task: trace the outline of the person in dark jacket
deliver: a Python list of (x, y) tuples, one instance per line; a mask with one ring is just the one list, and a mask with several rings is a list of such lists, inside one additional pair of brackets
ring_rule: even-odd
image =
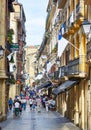
[(12, 98), (9, 98), (8, 103), (10, 111), (11, 110), (12, 110), (13, 101)]

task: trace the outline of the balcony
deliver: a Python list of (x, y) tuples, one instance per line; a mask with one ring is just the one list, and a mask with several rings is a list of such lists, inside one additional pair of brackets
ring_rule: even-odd
[(68, 66), (68, 70), (67, 75), (78, 75), (79, 73), (79, 58), (74, 60), (73, 60), (69, 62)]
[(62, 7), (63, 9), (65, 5), (67, 1), (68, 0), (58, 0), (58, 8), (62, 9)]
[(91, 64), (91, 42), (89, 41), (86, 46), (87, 50), (87, 63)]
[(83, 22), (84, 18), (84, 5), (80, 3), (78, 3), (76, 7), (76, 23), (77, 21), (80, 26), (82, 22)]
[(74, 77), (77, 78), (75, 77), (79, 78), (83, 78), (87, 76), (86, 63), (86, 56), (84, 55), (80, 55), (80, 57), (69, 62), (67, 66), (68, 71), (67, 72), (67, 76), (70, 77)]
[(65, 77), (66, 75), (66, 77), (77, 78), (82, 78), (86, 77), (86, 59), (85, 61), (86, 57), (87, 56), (80, 56), (80, 58), (75, 59), (71, 61), (65, 66), (60, 67), (59, 78), (61, 78), (61, 79)]
[(58, 80), (59, 78), (59, 71), (56, 71), (47, 75), (49, 76), (51, 80)]
[(55, 79), (54, 78), (54, 72), (49, 74), (48, 75), (51, 80)]
[(15, 84), (16, 81), (13, 74), (9, 72), (7, 72), (8, 79), (7, 77), (6, 82), (7, 85), (14, 84)]
[(68, 35), (68, 28), (67, 24), (69, 23), (65, 22), (64, 21), (63, 27), (61, 29), (61, 33), (64, 37)]
[(47, 30), (50, 24), (50, 22), (54, 14), (56, 7), (53, 3), (50, 7), (49, 12), (48, 10), (48, 14), (46, 20), (46, 28)]
[(74, 12), (72, 12), (68, 19), (68, 25), (69, 27), (73, 26), (74, 20), (75, 22), (74, 16), (75, 18)]
[(59, 79), (59, 71), (55, 71), (54, 74), (54, 79), (57, 80)]
[(59, 25), (62, 21), (62, 12), (60, 10), (55, 20), (54, 26)]
[(63, 78), (63, 77), (67, 76), (67, 69), (68, 71), (67, 66), (61, 66), (59, 69), (59, 78)]

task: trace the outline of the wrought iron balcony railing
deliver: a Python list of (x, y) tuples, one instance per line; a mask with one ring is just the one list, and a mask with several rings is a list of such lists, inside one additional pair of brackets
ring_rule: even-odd
[(54, 25), (55, 27), (58, 23), (59, 25), (62, 21), (62, 11), (59, 11), (58, 15), (56, 17)]
[(67, 75), (67, 70), (68, 72), (67, 66), (63, 66), (59, 68), (59, 78), (63, 77)]
[(86, 46), (87, 50), (87, 61), (91, 59), (91, 42), (89, 41)]
[(46, 28), (48, 29), (49, 24), (52, 18), (52, 16), (53, 16), (55, 11), (53, 10), (57, 9), (54, 7), (56, 7), (54, 3), (53, 2), (50, 6), (50, 8), (48, 10), (48, 14), (46, 20)]
[(59, 71), (55, 71), (55, 72), (48, 74), (49, 78), (52, 80), (58, 80), (59, 78)]
[(75, 74), (79, 74), (79, 58), (74, 60), (73, 60), (69, 62), (68, 67), (67, 66), (68, 70), (67, 75), (68, 75), (72, 74), (70, 75)]
[(59, 71), (55, 71), (54, 74), (54, 78), (55, 80), (59, 79)]
[(83, 55), (78, 58), (71, 61), (69, 61), (69, 63), (65, 66), (60, 67), (59, 78), (66, 76), (68, 77), (69, 76), (73, 76), (71, 77), (78, 76), (76, 77), (86, 76), (86, 57), (87, 56)]
[(74, 21), (75, 21), (74, 12), (72, 12), (68, 19), (68, 27), (71, 27), (73, 25)]
[(78, 3), (76, 7), (76, 20), (80, 19), (79, 18), (84, 16), (84, 14), (83, 10), (84, 6), (79, 3)]

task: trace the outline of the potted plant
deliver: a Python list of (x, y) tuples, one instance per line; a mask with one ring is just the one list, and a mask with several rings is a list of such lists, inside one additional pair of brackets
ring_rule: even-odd
[(14, 42), (12, 41), (13, 39), (14, 30), (13, 29), (9, 29), (8, 31), (7, 38), (8, 43), (12, 44)]

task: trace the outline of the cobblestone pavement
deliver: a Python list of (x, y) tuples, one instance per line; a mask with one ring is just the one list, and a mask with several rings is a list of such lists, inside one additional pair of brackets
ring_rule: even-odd
[(7, 120), (1, 123), (0, 124), (1, 128), (2, 126), (2, 130), (81, 130), (77, 127), (67, 119), (61, 116), (59, 113), (55, 112), (50, 112), (52, 111), (46, 112), (45, 109), (42, 108), (41, 113), (36, 112), (38, 111), (33, 111), (29, 109), (29, 106), (27, 106), (26, 110), (22, 112), (22, 113), (21, 117), (13, 118), (13, 113), (11, 112), (9, 113), (8, 118)]

